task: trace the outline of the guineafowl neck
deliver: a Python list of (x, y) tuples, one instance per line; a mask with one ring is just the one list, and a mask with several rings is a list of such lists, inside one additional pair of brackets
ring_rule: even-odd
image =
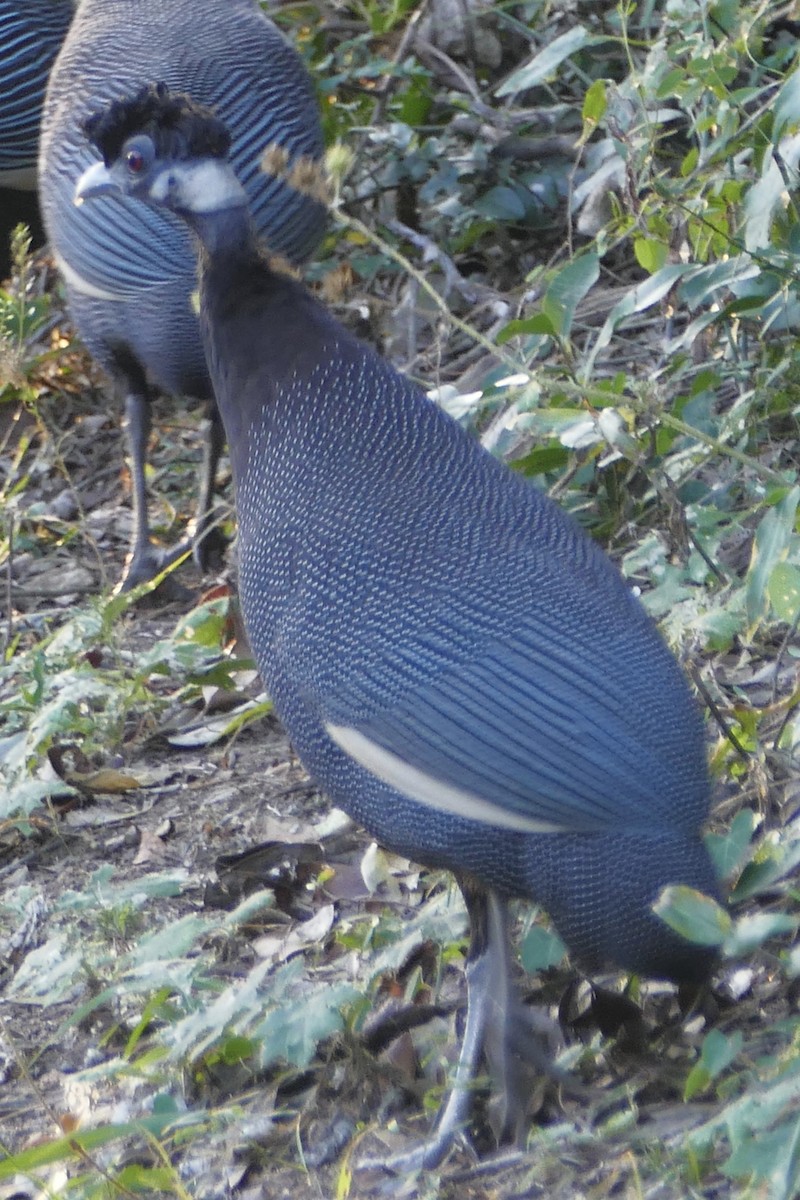
[[(261, 463), (275, 423), (291, 423), (300, 431), (305, 420), (305, 401), (315, 409), (327, 393), (319, 395), (302, 383), (332, 358), (336, 364), (343, 344), (353, 341), (297, 280), (279, 270), (270, 259), (254, 247), (249, 253), (203, 252), (200, 264), (200, 323), (209, 370), (229, 444), (234, 478), (238, 489), (255, 464)], [(343, 405), (349, 394), (346, 387)]]
[(204, 260), (224, 259), (236, 261), (257, 256), (256, 240), (247, 207), (243, 204), (208, 212), (192, 212), (187, 214), (187, 219), (201, 245)]

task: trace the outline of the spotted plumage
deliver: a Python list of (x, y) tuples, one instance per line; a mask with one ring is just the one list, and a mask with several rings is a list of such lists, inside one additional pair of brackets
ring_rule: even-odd
[[(487, 453), (415, 386), (345, 330), (296, 281), (273, 272), (255, 243), (242, 191), (220, 159), (169, 158), (159, 131), (152, 137), (133, 136), (112, 165), (87, 173), (78, 191), (86, 199), (114, 190), (180, 211), (200, 242), (201, 319), (209, 365), (229, 439), (237, 496), (241, 601), (251, 643), (269, 692), (303, 762), (328, 795), (388, 846), (412, 858), (454, 870), (468, 902), (472, 931), (468, 964), (469, 1008), (457, 1085), (420, 1162), (437, 1163), (466, 1114), (468, 1078), (483, 1046), (493, 1051), (511, 1125), (522, 1098), (515, 1093), (511, 1027), (520, 1014), (508, 1001), (504, 908), (506, 897), (528, 897), (546, 907), (575, 956), (591, 968), (609, 963), (651, 976), (698, 982), (709, 975), (714, 953), (685, 941), (655, 917), (650, 907), (665, 885), (684, 884), (715, 894), (718, 886), (701, 834), (710, 795), (702, 724), (682, 673), (653, 624), (605, 554), (548, 498)], [(213, 211), (196, 190), (196, 176), (215, 175), (220, 202)], [(198, 112), (187, 105), (187, 122), (194, 126)]]

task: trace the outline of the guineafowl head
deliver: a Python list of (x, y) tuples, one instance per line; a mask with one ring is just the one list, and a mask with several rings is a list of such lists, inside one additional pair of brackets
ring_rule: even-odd
[(130, 99), (118, 100), (84, 122), (86, 136), (99, 150), (104, 158), (85, 172), (76, 186), (75, 203), (113, 193), (131, 196), (165, 207), (187, 217), (246, 205), (245, 195), (226, 159), (231, 139), (225, 124), (210, 110), (186, 95), (172, 93), (162, 83), (146, 86)]

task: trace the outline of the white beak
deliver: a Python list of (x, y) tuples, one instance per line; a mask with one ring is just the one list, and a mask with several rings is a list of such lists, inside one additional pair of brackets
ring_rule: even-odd
[(103, 162), (96, 162), (82, 174), (76, 186), (74, 196), (74, 204), (80, 206), (85, 200), (110, 193), (120, 193), (120, 188)]

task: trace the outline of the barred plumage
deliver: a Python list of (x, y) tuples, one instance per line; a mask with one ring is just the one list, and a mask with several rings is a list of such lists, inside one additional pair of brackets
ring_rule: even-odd
[(0, 0), (0, 281), (5, 279), (10, 269), (9, 241), (12, 229), (21, 222), (30, 226), (34, 245), (39, 246), (44, 236), (36, 195), (39, 130), (46, 86), (50, 70), (69, 26), (74, 10), (71, 0)]
[[(128, 583), (152, 576), (162, 562), (149, 545), (143, 472), (149, 421), (150, 388), (210, 401), (213, 395), (191, 297), (196, 285), (195, 257), (187, 229), (172, 214), (120, 198), (116, 203), (78, 208), (73, 203), (74, 184), (95, 157), (81, 127), (90, 113), (156, 77), (181, 90), (189, 90), (219, 113), (232, 134), (231, 162), (247, 192), (257, 229), (273, 251), (298, 264), (307, 258), (322, 236), (326, 212), (320, 203), (261, 173), (259, 160), (267, 144), (279, 141), (293, 159), (322, 156), (322, 140), (317, 107), (309, 77), (296, 51), (251, 0), (82, 0), (50, 79), (42, 127), (40, 181), (43, 210), (50, 241), (65, 278), (72, 316), (84, 341), (124, 394), (134, 469), (134, 504), (137, 526)], [(206, 518), (222, 436), (213, 413), (199, 509), (201, 526)]]

